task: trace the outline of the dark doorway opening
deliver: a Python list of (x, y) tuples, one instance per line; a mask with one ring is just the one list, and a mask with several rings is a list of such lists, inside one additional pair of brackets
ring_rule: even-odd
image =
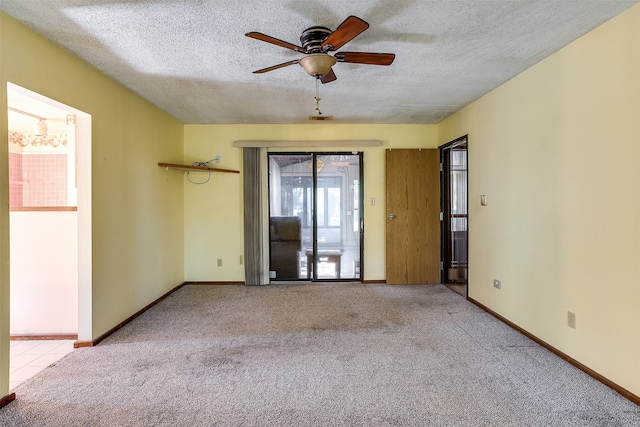
[(467, 153), (468, 139), (466, 135), (440, 147), (442, 198), (442, 259), (443, 264), (442, 275), (442, 282), (450, 288), (466, 297), (468, 293), (468, 285), (467, 281), (468, 273), (468, 158)]

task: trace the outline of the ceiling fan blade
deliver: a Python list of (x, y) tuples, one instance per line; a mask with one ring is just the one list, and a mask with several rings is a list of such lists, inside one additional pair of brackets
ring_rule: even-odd
[(395, 60), (395, 54), (387, 53), (376, 53), (354, 52), (337, 52), (334, 56), (338, 62), (357, 63), (375, 65), (389, 65)]
[(322, 42), (322, 48), (329, 51), (338, 49), (364, 31), (369, 27), (369, 24), (363, 20), (355, 16), (351, 15), (342, 22), (339, 27)]
[(298, 63), (298, 60), (294, 60), (276, 65), (262, 69), (254, 71), (253, 73), (255, 74), (259, 74), (268, 72), (277, 69), (281, 68)]
[(252, 38), (269, 43), (292, 50), (301, 52), (305, 52), (303, 48), (294, 44), (257, 32), (250, 32), (245, 34), (248, 37)]
[(332, 68), (330, 71), (330, 72), (321, 77), (321, 83), (325, 84), (336, 80), (337, 78)]

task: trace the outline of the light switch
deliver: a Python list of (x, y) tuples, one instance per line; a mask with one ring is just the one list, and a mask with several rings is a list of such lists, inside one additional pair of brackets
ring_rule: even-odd
[(487, 206), (488, 202), (488, 196), (486, 195), (481, 195), (481, 206)]

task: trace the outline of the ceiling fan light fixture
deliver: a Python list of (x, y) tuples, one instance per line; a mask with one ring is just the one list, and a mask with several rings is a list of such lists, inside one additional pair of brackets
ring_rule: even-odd
[(336, 59), (332, 56), (325, 53), (312, 53), (314, 54), (309, 54), (299, 60), (299, 64), (303, 67), (308, 74), (313, 77), (319, 78), (330, 72), (332, 67), (336, 63)]

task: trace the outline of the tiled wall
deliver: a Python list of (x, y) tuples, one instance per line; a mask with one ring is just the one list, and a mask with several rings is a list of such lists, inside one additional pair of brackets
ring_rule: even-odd
[(40, 207), (67, 206), (67, 154), (33, 154), (9, 153), (10, 195), (10, 207)]
[(22, 153), (17, 153), (9, 152), (9, 179), (10, 205), (11, 207), (18, 206), (23, 206), (23, 196), (22, 173)]

